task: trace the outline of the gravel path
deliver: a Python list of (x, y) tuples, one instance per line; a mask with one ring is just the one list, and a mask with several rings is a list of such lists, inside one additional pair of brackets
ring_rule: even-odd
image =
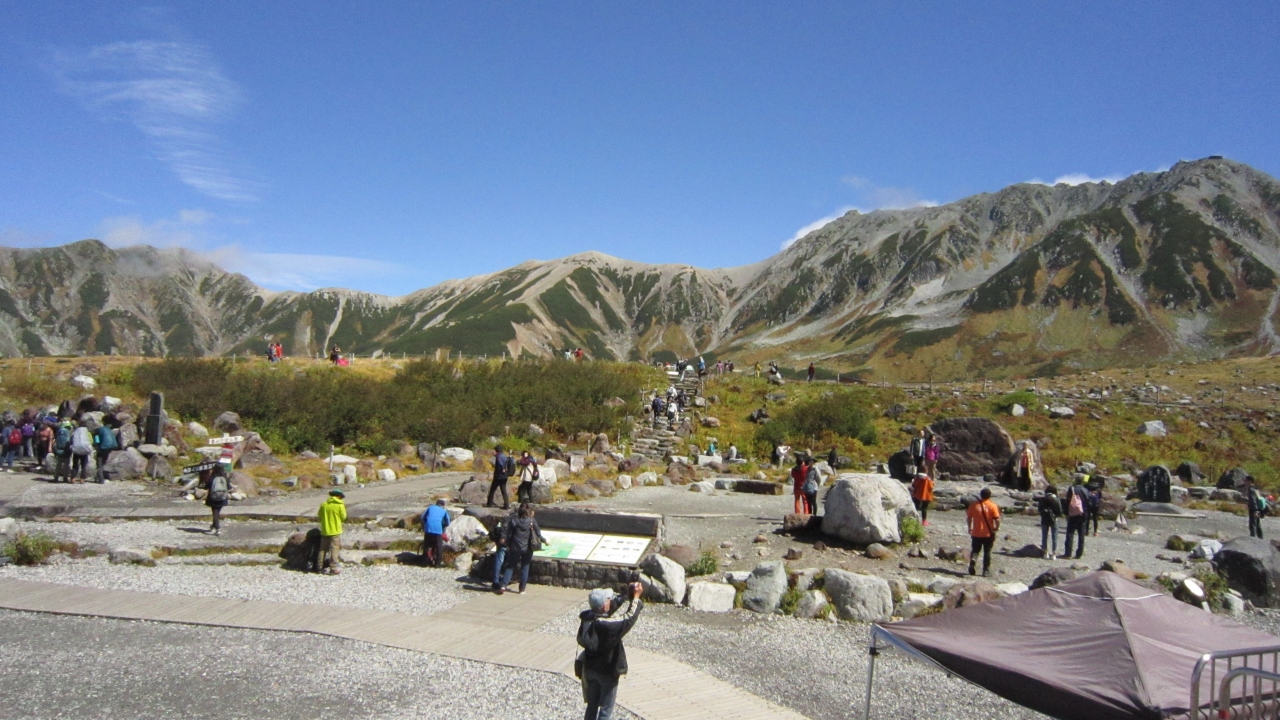
[[(571, 720), (582, 716), (581, 692), (576, 682), (558, 675), (484, 664), (320, 636), (0, 611), (0, 643), (5, 691), (0, 693), (0, 718), (78, 718), (177, 717), (203, 719), (337, 720), (434, 718), (454, 720), (528, 718)], [(635, 716), (621, 709), (615, 717), (632, 720)]]
[(348, 566), (336, 577), (290, 571), (268, 566), (201, 566), (163, 565), (155, 567), (110, 564), (105, 558), (98, 557), (80, 561), (56, 561), (48, 565), (30, 568), (0, 566), (0, 577), (78, 585), (110, 589), (121, 589), (186, 595), (348, 606), (427, 616), (475, 597), (474, 593), (459, 588), (457, 571), (393, 565)]

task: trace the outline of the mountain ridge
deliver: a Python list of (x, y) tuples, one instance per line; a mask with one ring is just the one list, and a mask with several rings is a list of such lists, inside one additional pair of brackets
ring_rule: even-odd
[(351, 352), (428, 353), (438, 348), (474, 355), (552, 355), (566, 347), (583, 347), (593, 358), (664, 359), (701, 353), (749, 363), (769, 359), (800, 366), (812, 362), (864, 378), (1007, 377), (1089, 367), (1280, 352), (1276, 325), (1280, 302), (1280, 182), (1246, 165), (1217, 157), (1179, 163), (1165, 172), (1136, 174), (1117, 182), (1046, 185), (1023, 183), (933, 207), (846, 213), (761, 262), (711, 270), (678, 263), (649, 264), (589, 251), (550, 261), (530, 260), (494, 273), (448, 280), (398, 297), (329, 287), (307, 293), (268, 291), (183, 249), (112, 248), (93, 240), (40, 249), (0, 248), (0, 352), (6, 355), (92, 353), (211, 355), (259, 352), (269, 339), (282, 341), (291, 354), (321, 354), (334, 342)]

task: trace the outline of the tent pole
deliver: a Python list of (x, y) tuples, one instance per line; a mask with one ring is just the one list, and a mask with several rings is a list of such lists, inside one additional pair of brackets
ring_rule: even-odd
[(870, 720), (871, 704), (873, 684), (874, 679), (875, 663), (879, 653), (879, 649), (875, 644), (874, 638), (869, 648), (869, 657), (868, 674), (864, 712), (864, 720)]

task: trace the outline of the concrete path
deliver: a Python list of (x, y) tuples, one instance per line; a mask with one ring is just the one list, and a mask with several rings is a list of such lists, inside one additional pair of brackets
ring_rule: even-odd
[[(476, 599), (434, 615), (423, 616), (335, 606), (254, 601), (100, 589), (0, 578), (0, 607), (13, 610), (318, 634), (494, 664), (558, 673), (572, 677), (572, 663), (578, 649), (574, 638), (531, 631), (579, 605), (583, 591), (531, 585), (526, 595), (478, 594)], [(619, 704), (646, 720), (803, 720), (803, 716), (758, 697), (681, 662), (641, 649), (628, 649), (630, 671), (620, 685)]]

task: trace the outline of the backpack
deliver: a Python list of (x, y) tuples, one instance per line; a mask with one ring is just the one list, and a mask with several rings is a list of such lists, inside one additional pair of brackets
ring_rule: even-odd
[(1080, 496), (1080, 492), (1073, 489), (1070, 492), (1070, 497), (1067, 514), (1071, 517), (1077, 517), (1085, 514), (1084, 504)]
[(73, 432), (71, 446), (73, 452), (78, 455), (86, 456), (92, 454), (93, 450), (93, 445), (90, 433), (87, 428), (80, 426)]
[(61, 454), (66, 452), (71, 442), (71, 432), (66, 426), (59, 425), (55, 432), (54, 449), (56, 453)]
[(1268, 501), (1263, 495), (1255, 490), (1254, 493), (1256, 500), (1256, 508), (1258, 515), (1265, 516), (1269, 514), (1270, 508)]
[(10, 429), (7, 438), (7, 443), (10, 445), (18, 445), (22, 444), (23, 438), (21, 430), (17, 426)]
[(807, 471), (804, 483), (802, 487), (803, 492), (808, 493), (812, 493), (817, 492), (820, 484), (820, 475), (816, 467), (811, 466)]
[(516, 464), (513, 455), (506, 455), (506, 473), (508, 477), (514, 476), (516, 473)]
[(219, 474), (211, 478), (208, 497), (214, 502), (227, 502), (229, 486), (227, 479), (224, 475)]
[(98, 449), (102, 451), (118, 450), (118, 445), (114, 431), (110, 428), (104, 425), (99, 427), (95, 434), (98, 441)]
[(31, 423), (24, 423), (21, 428), (22, 436), (25, 438), (29, 438), (35, 436), (35, 426)]

